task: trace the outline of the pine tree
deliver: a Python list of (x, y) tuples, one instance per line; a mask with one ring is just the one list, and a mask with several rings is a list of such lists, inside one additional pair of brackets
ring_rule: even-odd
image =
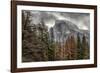
[[(31, 38), (31, 35), (26, 28), (28, 28), (29, 23), (30, 25), (31, 19), (30, 21), (31, 14), (30, 16), (31, 13), (26, 11), (22, 11), (22, 61), (24, 62), (33, 60), (32, 59), (31, 56), (32, 58), (32, 53), (30, 48), (32, 47), (30, 42), (29, 42)], [(30, 38), (30, 39), (29, 40), (29, 38)], [(30, 55), (30, 56), (29, 57), (29, 55)]]
[(70, 36), (67, 37), (69, 38), (67, 38), (65, 46), (66, 50), (66, 59), (71, 60), (72, 58), (72, 41)]
[(51, 61), (55, 60), (55, 53), (56, 45), (54, 39), (54, 32), (52, 27), (50, 30), (51, 31), (49, 36), (50, 36), (48, 39), (48, 46), (49, 44), (48, 53), (48, 60)]
[(83, 59), (83, 55), (82, 46), (81, 40), (78, 32), (77, 37), (77, 59)]
[(69, 60), (70, 58), (70, 54), (71, 54), (69, 41), (70, 40), (69, 35), (67, 39), (66, 38), (65, 49), (65, 59)]
[(38, 41), (39, 39), (40, 43), (41, 44), (37, 43), (42, 46), (41, 47), (42, 51), (41, 49), (42, 54), (41, 54), (43, 61), (47, 61), (48, 59), (48, 47), (49, 49), (48, 40), (48, 30), (46, 29), (48, 29), (44, 23), (42, 19), (40, 25), (39, 23), (37, 29), (39, 34), (38, 37)]
[(83, 59), (88, 59), (89, 57), (89, 50), (88, 43), (87, 43), (85, 35), (84, 35), (82, 39), (82, 43), (83, 55)]
[(77, 52), (76, 47), (77, 49), (76, 44), (76, 42), (74, 36), (75, 35), (71, 36), (71, 53), (72, 51), (71, 55), (71, 59), (77, 59)]

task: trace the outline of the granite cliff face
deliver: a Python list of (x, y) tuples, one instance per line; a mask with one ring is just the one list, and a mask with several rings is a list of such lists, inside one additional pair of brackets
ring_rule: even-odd
[(69, 36), (74, 36), (76, 39), (77, 35), (79, 35), (82, 40), (83, 35), (85, 35), (87, 39), (88, 42), (89, 38), (89, 31), (87, 30), (82, 30), (78, 28), (75, 24), (69, 21), (61, 20), (57, 20), (56, 19), (55, 24), (54, 26), (50, 28), (49, 32), (50, 38), (51, 39), (57, 42), (64, 42), (67, 38)]

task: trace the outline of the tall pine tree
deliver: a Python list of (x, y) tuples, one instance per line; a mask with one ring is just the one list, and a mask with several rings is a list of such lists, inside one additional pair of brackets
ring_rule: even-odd
[(86, 40), (86, 36), (84, 35), (82, 39), (82, 43), (83, 55), (83, 59), (88, 59), (89, 57), (89, 51), (88, 42)]
[(83, 56), (82, 45), (79, 33), (77, 35), (77, 59), (83, 59)]

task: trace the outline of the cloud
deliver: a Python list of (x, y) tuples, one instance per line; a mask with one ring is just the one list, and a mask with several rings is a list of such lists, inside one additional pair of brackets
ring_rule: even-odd
[(55, 26), (54, 25), (56, 20), (63, 20), (70, 21), (77, 25), (78, 27), (78, 28), (82, 29), (86, 29), (90, 30), (90, 17), (89, 13), (78, 13), (64, 12), (51, 12), (47, 11), (49, 12), (45, 11), (30, 11), (32, 14), (32, 24), (35, 23), (33, 24), (38, 24), (39, 23), (43, 20), (45, 24), (49, 27)]

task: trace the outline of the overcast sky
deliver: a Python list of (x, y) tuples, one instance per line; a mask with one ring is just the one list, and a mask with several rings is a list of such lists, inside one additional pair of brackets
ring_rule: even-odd
[(55, 20), (63, 20), (70, 21), (76, 25), (76, 27), (77, 25), (79, 29), (90, 30), (90, 14), (88, 13), (76, 13), (62, 12), (54, 12), (40, 11), (30, 11), (32, 14), (32, 23), (37, 24), (41, 22), (42, 19), (48, 27), (49, 28), (53, 26), (54, 26), (55, 22)]

